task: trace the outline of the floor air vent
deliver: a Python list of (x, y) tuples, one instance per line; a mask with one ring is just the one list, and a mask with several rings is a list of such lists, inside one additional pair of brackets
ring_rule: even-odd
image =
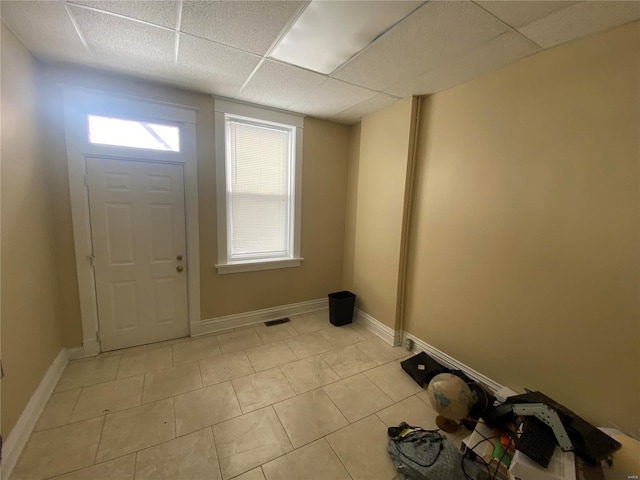
[(264, 322), (265, 326), (267, 326), (267, 327), (281, 324), (285, 323), (290, 322), (290, 319), (288, 318), (280, 318), (282, 319), (278, 319), (270, 321)]

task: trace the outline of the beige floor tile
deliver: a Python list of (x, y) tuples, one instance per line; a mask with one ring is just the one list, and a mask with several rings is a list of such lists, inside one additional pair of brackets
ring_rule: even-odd
[(401, 347), (394, 347), (388, 344), (379, 338), (374, 338), (358, 343), (356, 346), (379, 365), (407, 356), (407, 350)]
[(249, 328), (218, 335), (216, 336), (221, 352), (223, 353), (227, 353), (244, 349), (254, 346), (262, 344), (262, 341), (256, 332), (254, 328)]
[(161, 370), (157, 370), (144, 375), (144, 386), (143, 403), (149, 403), (161, 399), (202, 388), (202, 384), (198, 362), (193, 362)]
[(160, 444), (142, 451), (138, 452), (136, 463), (136, 480), (217, 480), (221, 478), (212, 432), (210, 428), (205, 428), (194, 433), (180, 437), (165, 443)]
[(86, 421), (60, 427), (32, 434), (14, 470), (12, 480), (39, 480), (80, 469), (92, 465), (98, 444), (104, 419), (100, 417)]
[(175, 365), (192, 362), (218, 355), (221, 353), (217, 342), (216, 336), (209, 336), (205, 337), (197, 338), (187, 342), (178, 343), (173, 345), (173, 364)]
[(169, 398), (150, 404), (144, 405), (120, 412), (107, 415), (96, 459), (97, 462), (105, 461), (173, 439), (175, 435), (174, 406), (174, 398)]
[(256, 332), (265, 344), (285, 339), (299, 334), (292, 326), (290, 322), (288, 323), (280, 324), (267, 327), (266, 325), (259, 325), (254, 327)]
[(389, 480), (395, 477), (396, 473), (391, 460), (387, 451), (388, 439), (386, 425), (379, 420), (376, 416), (372, 415), (340, 430), (328, 436), (327, 439), (330, 444), (351, 476), (355, 480)]
[(98, 355), (97, 358), (105, 358), (124, 355), (124, 354), (128, 354), (147, 349), (150, 345), (140, 345), (137, 346), (120, 349), (103, 352)]
[(348, 421), (321, 388), (273, 405), (295, 449), (299, 447), (318, 439), (347, 425)]
[(184, 435), (232, 418), (241, 415), (242, 413), (233, 388), (231, 382), (225, 382), (202, 389), (176, 396), (175, 401), (176, 431), (178, 436)]
[(309, 313), (291, 317), (291, 324), (296, 331), (300, 334), (305, 334), (318, 331), (332, 326), (329, 322), (321, 318), (317, 315), (313, 313)]
[(47, 403), (33, 431), (38, 431), (65, 425), (70, 422), (71, 416), (81, 390), (77, 389), (52, 394)]
[(319, 354), (333, 349), (332, 345), (316, 332), (286, 339), (285, 341), (293, 351), (296, 356), (300, 359)]
[(241, 474), (282, 455), (292, 450), (292, 446), (272, 407), (265, 408), (213, 426), (213, 431), (222, 475), (225, 480)]
[(55, 477), (50, 480), (134, 480), (136, 455), (132, 454), (114, 460), (99, 464), (70, 473)]
[(239, 402), (243, 412), (246, 413), (294, 396), (295, 392), (279, 368), (277, 367), (262, 372), (232, 380), (233, 385)]
[(162, 345), (164, 346), (149, 347), (131, 352), (123, 355), (118, 372), (118, 378), (123, 378), (149, 372), (156, 370), (170, 368), (172, 365), (172, 345)]
[(284, 341), (279, 341), (246, 349), (245, 352), (256, 372), (268, 369), (297, 360), (297, 358), (288, 346)]
[(204, 386), (212, 385), (254, 373), (254, 371), (249, 360), (244, 351), (240, 351), (213, 357), (213, 358), (200, 361), (201, 374)]
[(332, 345), (338, 348), (343, 347), (365, 340), (365, 337), (360, 334), (348, 325), (337, 327), (335, 327), (324, 329), (318, 332), (325, 339)]
[(367, 378), (362, 374), (356, 375), (324, 387), (324, 390), (338, 407), (348, 420), (352, 423), (376, 412), (392, 404), (394, 402), (386, 395)]
[(373, 333), (373, 332), (362, 325), (354, 321), (350, 324), (351, 328), (361, 335), (366, 339), (370, 339), (378, 337)]
[(186, 337), (175, 338), (177, 339), (172, 339), (154, 343), (155, 344), (151, 344), (151, 346), (174, 345), (179, 343), (183, 343), (192, 341), (192, 338), (188, 336), (184, 336)]
[(99, 358), (70, 363), (62, 374), (54, 391), (57, 392), (74, 389), (86, 386), (110, 381), (115, 379), (120, 361), (120, 356), (106, 358)]
[(265, 479), (262, 468), (258, 467), (236, 477), (233, 477), (233, 480), (265, 480)]
[(321, 439), (263, 465), (264, 474), (267, 480), (352, 480), (342, 464), (325, 439)]
[(346, 347), (330, 351), (322, 354), (322, 357), (340, 377), (345, 378), (375, 367), (378, 365), (371, 359), (354, 345), (351, 345)]
[(417, 394), (416, 393), (416, 397), (422, 401), (427, 405), (430, 407), (431, 407), (429, 400), (429, 395), (426, 388), (425, 387), (422, 391)]
[(364, 374), (382, 390), (386, 394), (393, 400), (397, 402), (422, 391), (423, 390), (402, 368), (398, 362), (391, 362), (365, 372)]
[(71, 417), (71, 421), (75, 421), (87, 419), (103, 415), (138, 406), (141, 404), (142, 396), (142, 390), (144, 379), (143, 375), (137, 376), (91, 386), (83, 388), (81, 392), (76, 406)]
[(415, 396), (412, 396), (380, 411), (376, 414), (388, 427), (398, 425), (403, 422), (413, 426), (418, 426), (428, 430), (437, 428), (435, 421), (437, 413)]
[(330, 326), (331, 326), (330, 321), (330, 315), (329, 308), (325, 308), (314, 312), (313, 313), (316, 317), (323, 321)]
[(281, 366), (282, 371), (298, 395), (339, 380), (340, 378), (319, 355), (294, 362)]

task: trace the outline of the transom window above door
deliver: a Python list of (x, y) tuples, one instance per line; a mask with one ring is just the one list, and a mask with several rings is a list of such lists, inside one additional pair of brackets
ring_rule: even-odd
[(87, 115), (89, 143), (118, 146), (176, 152), (180, 152), (180, 127), (173, 125), (159, 124), (138, 120), (92, 115)]

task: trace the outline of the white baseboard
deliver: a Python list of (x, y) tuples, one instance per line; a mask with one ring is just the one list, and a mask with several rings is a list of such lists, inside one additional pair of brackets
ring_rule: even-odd
[(504, 387), (501, 384), (489, 378), (450, 356), (420, 339), (406, 332), (402, 332), (402, 342), (404, 343), (406, 339), (410, 339), (414, 342), (414, 346), (412, 352), (417, 353), (423, 351), (443, 365), (451, 369), (455, 369), (463, 371), (470, 377), (486, 386), (494, 393)]
[(397, 332), (392, 329), (370, 315), (357, 308), (354, 311), (355, 322), (366, 328), (379, 337), (387, 343), (394, 346), (400, 344), (401, 334), (400, 330)]
[(443, 352), (432, 346), (415, 336), (401, 330), (394, 330), (361, 310), (356, 308), (354, 314), (355, 321), (375, 334), (387, 343), (394, 346), (405, 344), (406, 339), (410, 339), (415, 343), (411, 352), (416, 353), (423, 351), (448, 368), (462, 370), (470, 377), (486, 386), (494, 392), (503, 388), (503, 386)]
[(87, 354), (85, 348), (83, 347), (75, 347), (71, 348), (67, 348), (67, 356), (69, 360), (73, 360), (78, 359), (90, 357), (97, 355), (98, 354)]
[[(11, 431), (3, 446), (3, 453), (2, 464), (0, 470), (0, 478), (5, 479), (9, 478), (40, 416), (69, 360), (69, 350), (64, 348), (59, 353), (50, 366), (27, 404), (17, 422)], [(73, 355), (79, 349), (71, 349)]]
[(285, 317), (326, 309), (328, 305), (328, 299), (325, 298), (303, 302), (242, 313), (229, 315), (200, 321), (191, 323), (191, 336), (198, 336), (256, 324)]

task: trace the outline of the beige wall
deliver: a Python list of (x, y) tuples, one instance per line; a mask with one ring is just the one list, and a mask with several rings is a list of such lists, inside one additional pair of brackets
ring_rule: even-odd
[(349, 130), (347, 126), (306, 117), (304, 125), (302, 202), (302, 227), (301, 248), (304, 259), (300, 268), (218, 275), (212, 266), (216, 261), (217, 244), (215, 218), (215, 199), (212, 200), (205, 220), (201, 210), (201, 235), (212, 248), (205, 248), (201, 243), (203, 319), (321, 298), (341, 288), (344, 245), (345, 211)]
[(1, 216), (2, 222), (1, 257), (2, 359), (5, 375), (2, 381), (2, 435), (6, 438), (50, 365), (63, 346), (59, 317), (52, 195), (49, 181), (51, 169), (42, 147), (39, 111), (38, 66), (26, 49), (5, 26), (1, 23), (1, 112), (2, 118), (1, 141)]
[[(357, 295), (357, 307), (391, 328), (396, 328), (399, 311), (399, 287), (402, 283), (401, 265), (403, 246), (403, 227), (405, 220), (407, 181), (407, 172), (411, 170), (413, 131), (416, 108), (416, 99), (408, 98), (362, 119), (361, 128), (353, 127), (352, 146), (349, 161), (349, 200), (347, 209), (350, 222), (345, 248), (347, 261), (344, 266), (343, 276), (344, 286)], [(359, 152), (354, 148), (359, 135)]]
[(409, 332), (503, 384), (541, 390), (597, 424), (612, 422), (637, 433), (640, 426), (639, 197), (640, 67), (640, 27), (635, 23), (542, 53), (487, 76), (426, 99), (422, 108), (415, 206), (409, 246), (408, 299), (405, 327)]
[(349, 144), (346, 199), (344, 252), (343, 271), (343, 287), (346, 289), (354, 289), (354, 279), (356, 224), (357, 215), (358, 195), (359, 162), (360, 158), (361, 126), (361, 122), (352, 126), (350, 130)]
[(49, 66), (44, 69), (48, 95), (47, 110), (52, 157), (55, 168), (56, 230), (64, 289), (64, 333), (66, 346), (81, 345), (81, 326), (76, 279), (62, 112), (62, 92), (60, 84), (85, 87), (120, 93), (197, 107), (197, 137), (201, 278), (201, 317), (205, 319), (321, 298), (341, 287), (343, 254), (345, 200), (349, 130), (347, 126), (310, 118), (305, 119), (303, 154), (302, 219), (301, 249), (304, 260), (301, 267), (266, 271), (219, 275), (215, 269), (217, 246), (213, 108), (213, 98), (209, 96), (84, 68), (64, 66)]

